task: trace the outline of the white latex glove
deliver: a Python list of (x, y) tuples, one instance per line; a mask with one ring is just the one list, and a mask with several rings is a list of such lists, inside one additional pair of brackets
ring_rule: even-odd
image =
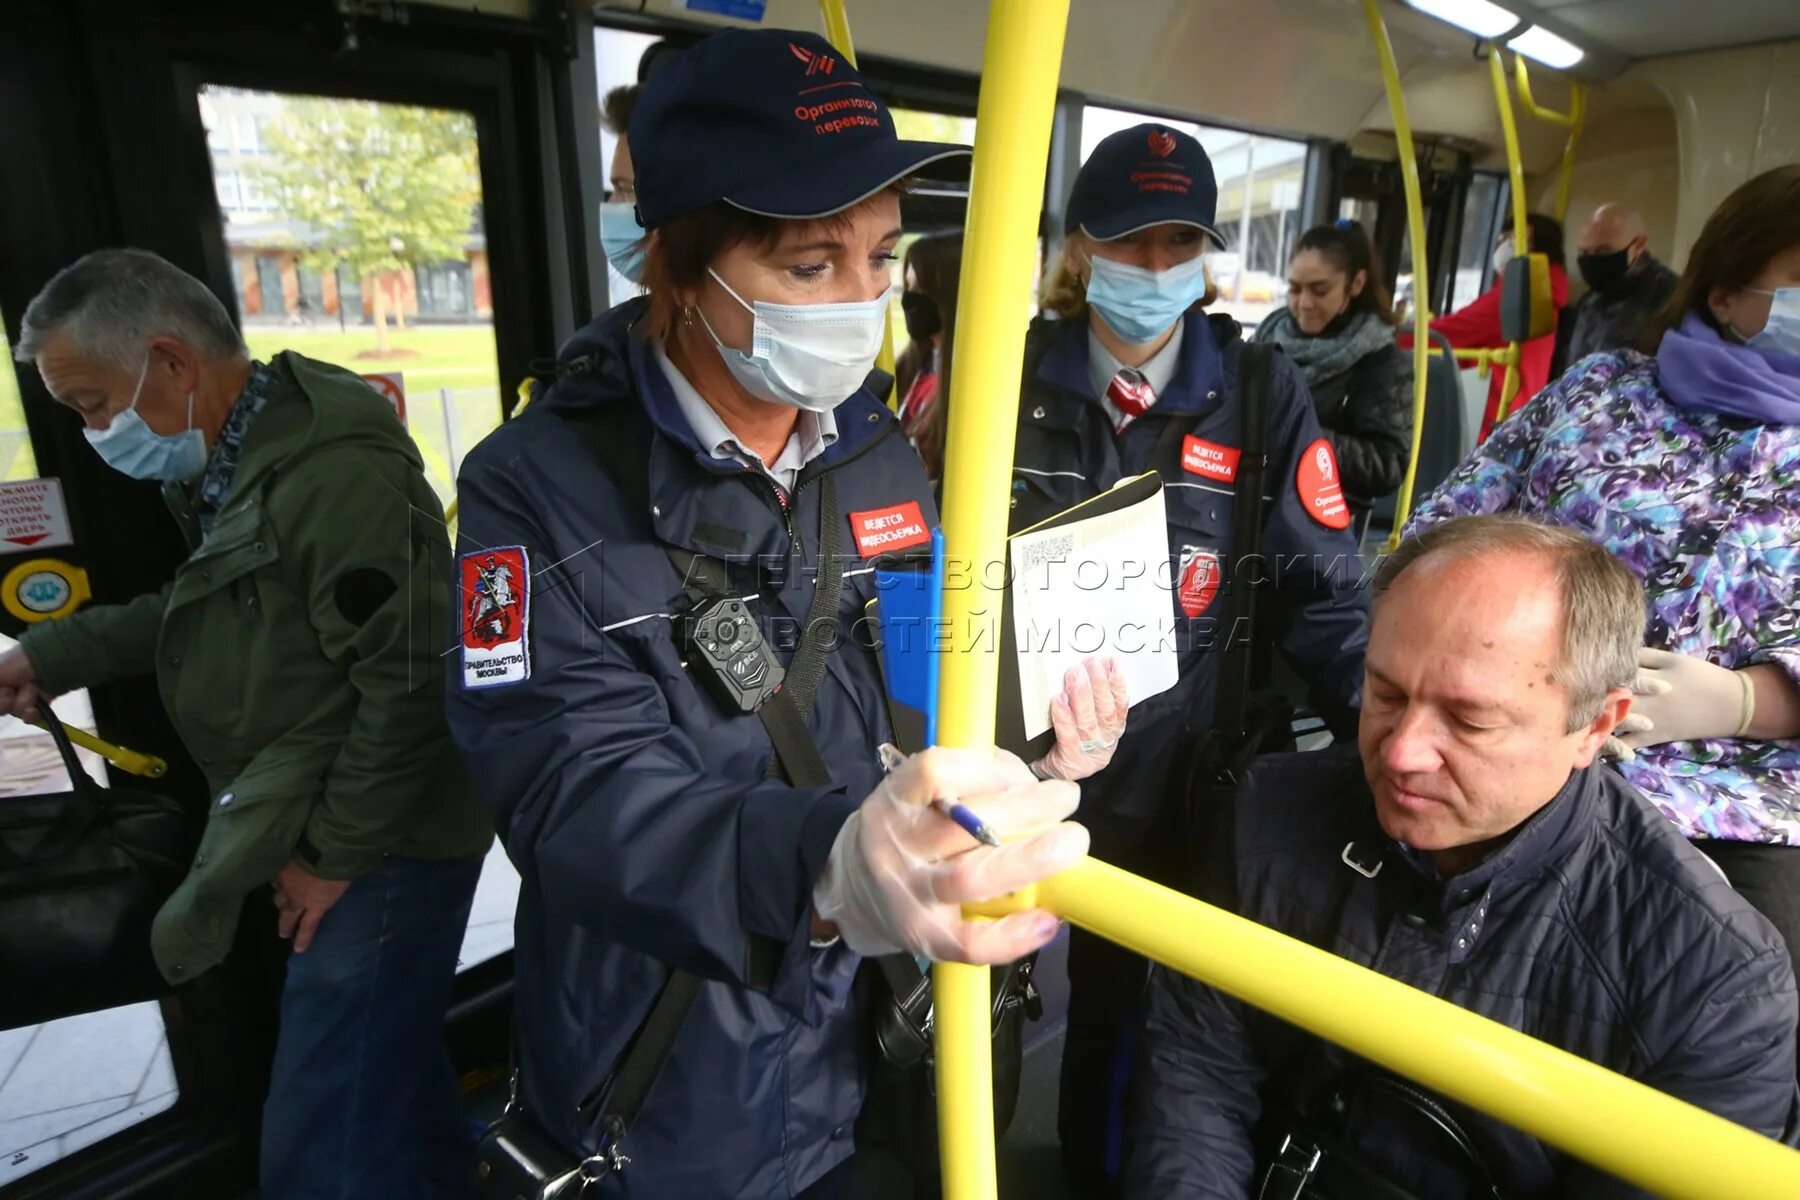
[(1739, 738), (1754, 714), (1754, 685), (1746, 674), (1712, 664), (1704, 659), (1645, 647), (1638, 652), (1639, 671), (1634, 682), (1631, 710), (1615, 729), (1602, 751), (1629, 761), (1639, 749), (1668, 742), (1710, 738)]
[[(1059, 923), (1053, 914), (1035, 909), (991, 921), (964, 921), (960, 905), (995, 898), (1074, 866), (1089, 848), (1087, 830), (1065, 820), (1078, 806), (1079, 790), (1069, 782), (1037, 781), (1017, 757), (1005, 751), (934, 748), (908, 758), (886, 776), (841, 829), (812, 897), (819, 918), (834, 923), (846, 945), (868, 957), (904, 951), (942, 961), (987, 964), (1010, 962), (1041, 947), (1055, 936)], [(936, 800), (961, 802), (978, 815), (1003, 844), (987, 848), (931, 804)]]
[(1079, 667), (1065, 672), (1064, 691), (1051, 701), (1050, 718), (1057, 737), (1051, 750), (1031, 768), (1041, 778), (1080, 781), (1100, 771), (1109, 764), (1126, 724), (1130, 704), (1126, 684), (1115, 660), (1090, 657)]

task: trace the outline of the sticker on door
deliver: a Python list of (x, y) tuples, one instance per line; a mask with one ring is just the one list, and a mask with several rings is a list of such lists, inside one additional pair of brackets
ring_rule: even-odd
[(59, 480), (51, 477), (0, 484), (0, 554), (24, 550), (36, 550), (73, 545), (73, 540)]

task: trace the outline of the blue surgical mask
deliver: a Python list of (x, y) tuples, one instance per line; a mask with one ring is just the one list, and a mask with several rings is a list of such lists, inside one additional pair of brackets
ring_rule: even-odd
[(1790, 286), (1774, 290), (1752, 288), (1747, 290), (1774, 297), (1763, 330), (1742, 340), (1746, 346), (1763, 352), (1790, 355), (1800, 355), (1800, 286)]
[(726, 346), (701, 315), (727, 369), (747, 392), (767, 401), (814, 412), (830, 412), (861, 387), (875, 364), (887, 326), (889, 292), (867, 302), (797, 305), (745, 301), (709, 267), (709, 273), (754, 319), (751, 350), (747, 352)]
[(1100, 257), (1090, 257), (1091, 272), (1086, 289), (1087, 300), (1117, 335), (1130, 344), (1147, 344), (1172, 327), (1193, 304), (1204, 296), (1208, 287), (1202, 255), (1159, 272)]
[(181, 482), (199, 475), (205, 468), (207, 453), (203, 433), (192, 426), (194, 397), (191, 391), (188, 397), (188, 429), (173, 435), (160, 435), (150, 428), (136, 411), (150, 363), (148, 355), (128, 409), (113, 417), (105, 430), (83, 429), (84, 437), (108, 465), (132, 478), (168, 482)]
[(609, 202), (600, 205), (600, 236), (606, 259), (613, 269), (630, 282), (641, 285), (647, 232), (638, 224), (633, 203)]

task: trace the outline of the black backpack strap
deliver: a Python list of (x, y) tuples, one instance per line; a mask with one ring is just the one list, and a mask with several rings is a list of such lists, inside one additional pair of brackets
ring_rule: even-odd
[(1255, 598), (1249, 577), (1240, 569), (1246, 561), (1258, 561), (1264, 523), (1269, 413), (1277, 349), (1269, 343), (1246, 343), (1241, 348), (1238, 369), (1239, 426), (1241, 443), (1231, 529), (1231, 544), (1225, 579), (1228, 588), (1223, 616), (1225, 650), (1220, 667), (1215, 696), (1214, 727), (1230, 738), (1240, 738), (1245, 729), (1255, 666)]

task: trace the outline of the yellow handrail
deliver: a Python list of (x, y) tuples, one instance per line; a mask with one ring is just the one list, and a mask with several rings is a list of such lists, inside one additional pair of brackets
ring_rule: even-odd
[[(1031, 291), (1069, 0), (991, 0), (981, 75), (974, 163), (961, 269), (951, 395), (981, 399), (949, 409), (943, 506), (946, 574), (943, 615), (952, 651), (941, 656), (939, 740), (948, 746), (991, 747), (996, 723), (999, 571), (1004, 565), (1011, 475), (1025, 334), (1019, 300)], [(984, 968), (941, 963), (933, 971), (938, 1118), (945, 1196), (950, 1200), (994, 1200), (997, 1194), (989, 1037), (989, 972)]]
[[(1492, 47), (1489, 53), (1490, 70), (1508, 163), (1516, 254), (1521, 259), (1530, 253), (1528, 214), (1523, 167), (1509, 88), (1504, 71), (1499, 47)], [(1520, 387), (1520, 379), (1516, 359), (1507, 361), (1501, 395), (1494, 420), (1496, 424), (1505, 418)], [(1517, 352), (1520, 343), (1514, 342), (1511, 347)]]
[(1514, 82), (1519, 99), (1526, 112), (1536, 119), (1568, 129), (1560, 171), (1555, 213), (1557, 220), (1562, 221), (1566, 216), (1569, 199), (1576, 148), (1584, 126), (1586, 105), (1586, 86), (1578, 80), (1570, 80), (1570, 112), (1563, 113), (1540, 106), (1532, 95), (1527, 62), (1522, 55), (1514, 55)]
[[(853, 68), (858, 65), (844, 0), (819, 0), (826, 38)], [(891, 309), (884, 324), (882, 344), (876, 360), (876, 366), (894, 378), (896, 361)], [(898, 407), (897, 380), (890, 387), (887, 403), (890, 410)]]
[[(166, 761), (158, 757), (119, 746), (80, 729), (65, 724), (64, 729), (72, 744), (100, 755), (121, 771), (147, 778), (161, 778), (167, 771)], [(42, 721), (28, 722), (41, 729), (46, 728)]]
[(1020, 895), (975, 909), (991, 917), (1036, 906), (1314, 1033), (1659, 1195), (1699, 1200), (1800, 1195), (1800, 1152), (1496, 1022), (1322, 950), (1099, 861), (1090, 859)]
[(1376, 46), (1396, 139), (1407, 206), (1413, 273), (1413, 387), (1412, 434), (1407, 469), (1396, 495), (1395, 516), (1386, 549), (1390, 553), (1398, 549), (1400, 536), (1412, 503), (1425, 419), (1430, 313), (1430, 277), (1427, 264), (1426, 233), (1418, 165), (1407, 109), (1391, 41), (1376, 0), (1363, 0), (1365, 19)]

